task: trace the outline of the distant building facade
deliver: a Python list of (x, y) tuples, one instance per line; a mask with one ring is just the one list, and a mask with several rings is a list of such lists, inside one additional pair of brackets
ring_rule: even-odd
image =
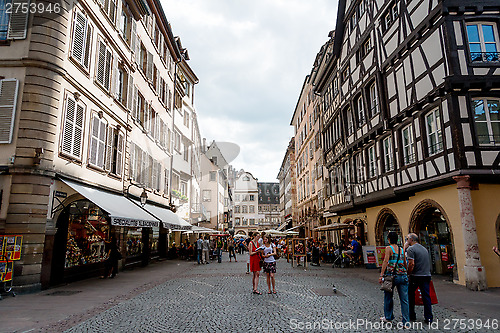
[(280, 225), (280, 187), (279, 183), (258, 182), (258, 211), (259, 215), (258, 222), (259, 230), (264, 231), (270, 229), (277, 229)]

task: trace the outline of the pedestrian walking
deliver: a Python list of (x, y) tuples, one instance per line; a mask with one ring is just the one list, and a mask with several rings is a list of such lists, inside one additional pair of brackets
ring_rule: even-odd
[(416, 321), (415, 304), (415, 292), (418, 287), (422, 297), (424, 309), (424, 318), (426, 323), (432, 323), (433, 319), (432, 308), (430, 294), (430, 290), (431, 274), (430, 270), (431, 266), (428, 250), (418, 242), (418, 237), (414, 232), (407, 235), (405, 247), (407, 246), (408, 273), (409, 277), (409, 317), (411, 321)]
[(392, 292), (384, 291), (384, 317), (379, 318), (385, 322), (390, 322), (394, 319), (393, 308), (393, 294), (394, 288), (397, 288), (400, 301), (403, 325), (409, 322), (409, 311), (408, 288), (408, 279), (404, 249), (397, 245), (398, 235), (396, 232), (391, 231), (388, 235), (389, 245), (385, 249), (385, 255), (379, 280), (379, 283), (383, 283), (385, 275), (394, 275), (393, 286)]
[[(264, 245), (263, 252), (264, 261), (264, 265), (263, 269), (267, 276), (268, 294), (276, 294), (275, 281), (276, 265), (276, 261), (274, 256), (277, 255), (276, 248), (274, 244), (270, 242), (269, 236), (264, 236), (263, 241)], [(272, 290), (270, 289), (272, 284)]]
[(208, 264), (210, 263), (209, 258), (210, 245), (209, 236), (205, 236), (205, 240), (204, 238), (202, 249), (203, 249), (203, 262), (204, 264)]
[(203, 257), (202, 259), (203, 253), (203, 238), (201, 234), (200, 233), (198, 240), (196, 241), (197, 259), (198, 264), (201, 264), (203, 261)]
[(229, 237), (228, 242), (228, 248), (230, 263), (231, 261), (231, 254), (232, 254), (235, 260), (235, 262), (237, 262), (236, 257), (236, 255), (234, 247), (234, 241), (232, 237)]
[(119, 251), (119, 248), (117, 243), (117, 239), (115, 235), (112, 235), (109, 243), (106, 243), (107, 251), (107, 258), (105, 262), (105, 272), (103, 276), (101, 276), (102, 279), (107, 278), (114, 278), (118, 271), (118, 260), (122, 259), (122, 255)]
[(258, 244), (258, 241), (260, 237), (260, 233), (255, 233), (253, 240), (249, 243), (250, 270), (253, 274), (252, 280), (253, 294), (263, 295), (257, 290), (258, 286), (259, 278), (261, 268), (260, 263), (260, 259), (262, 251)]

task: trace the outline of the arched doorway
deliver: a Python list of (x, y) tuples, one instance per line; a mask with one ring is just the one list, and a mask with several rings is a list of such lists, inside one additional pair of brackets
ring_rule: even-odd
[(410, 221), (410, 231), (418, 235), (420, 244), (424, 246), (429, 251), (429, 255), (431, 260), (431, 273), (436, 274), (444, 274), (442, 275), (452, 274), (455, 262), (455, 259), (452, 232), (447, 219), (442, 208), (439, 204), (431, 200), (425, 200), (417, 205), (412, 213)]
[(376, 242), (378, 246), (385, 246), (390, 245), (388, 241), (387, 236), (390, 231), (396, 232), (399, 236), (398, 244), (403, 244), (403, 235), (398, 221), (394, 213), (391, 209), (385, 208), (379, 212), (377, 219), (375, 231), (376, 235)]

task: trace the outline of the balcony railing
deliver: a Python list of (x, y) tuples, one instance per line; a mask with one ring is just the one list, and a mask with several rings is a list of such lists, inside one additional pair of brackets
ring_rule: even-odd
[(473, 63), (484, 62), (499, 62), (500, 60), (500, 52), (471, 52), (471, 60)]

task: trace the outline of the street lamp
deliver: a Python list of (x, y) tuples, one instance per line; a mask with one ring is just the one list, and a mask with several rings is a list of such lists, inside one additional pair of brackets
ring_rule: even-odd
[(147, 193), (145, 189), (143, 189), (143, 191), (140, 196), (141, 207), (142, 205), (143, 207), (146, 203), (148, 198)]

